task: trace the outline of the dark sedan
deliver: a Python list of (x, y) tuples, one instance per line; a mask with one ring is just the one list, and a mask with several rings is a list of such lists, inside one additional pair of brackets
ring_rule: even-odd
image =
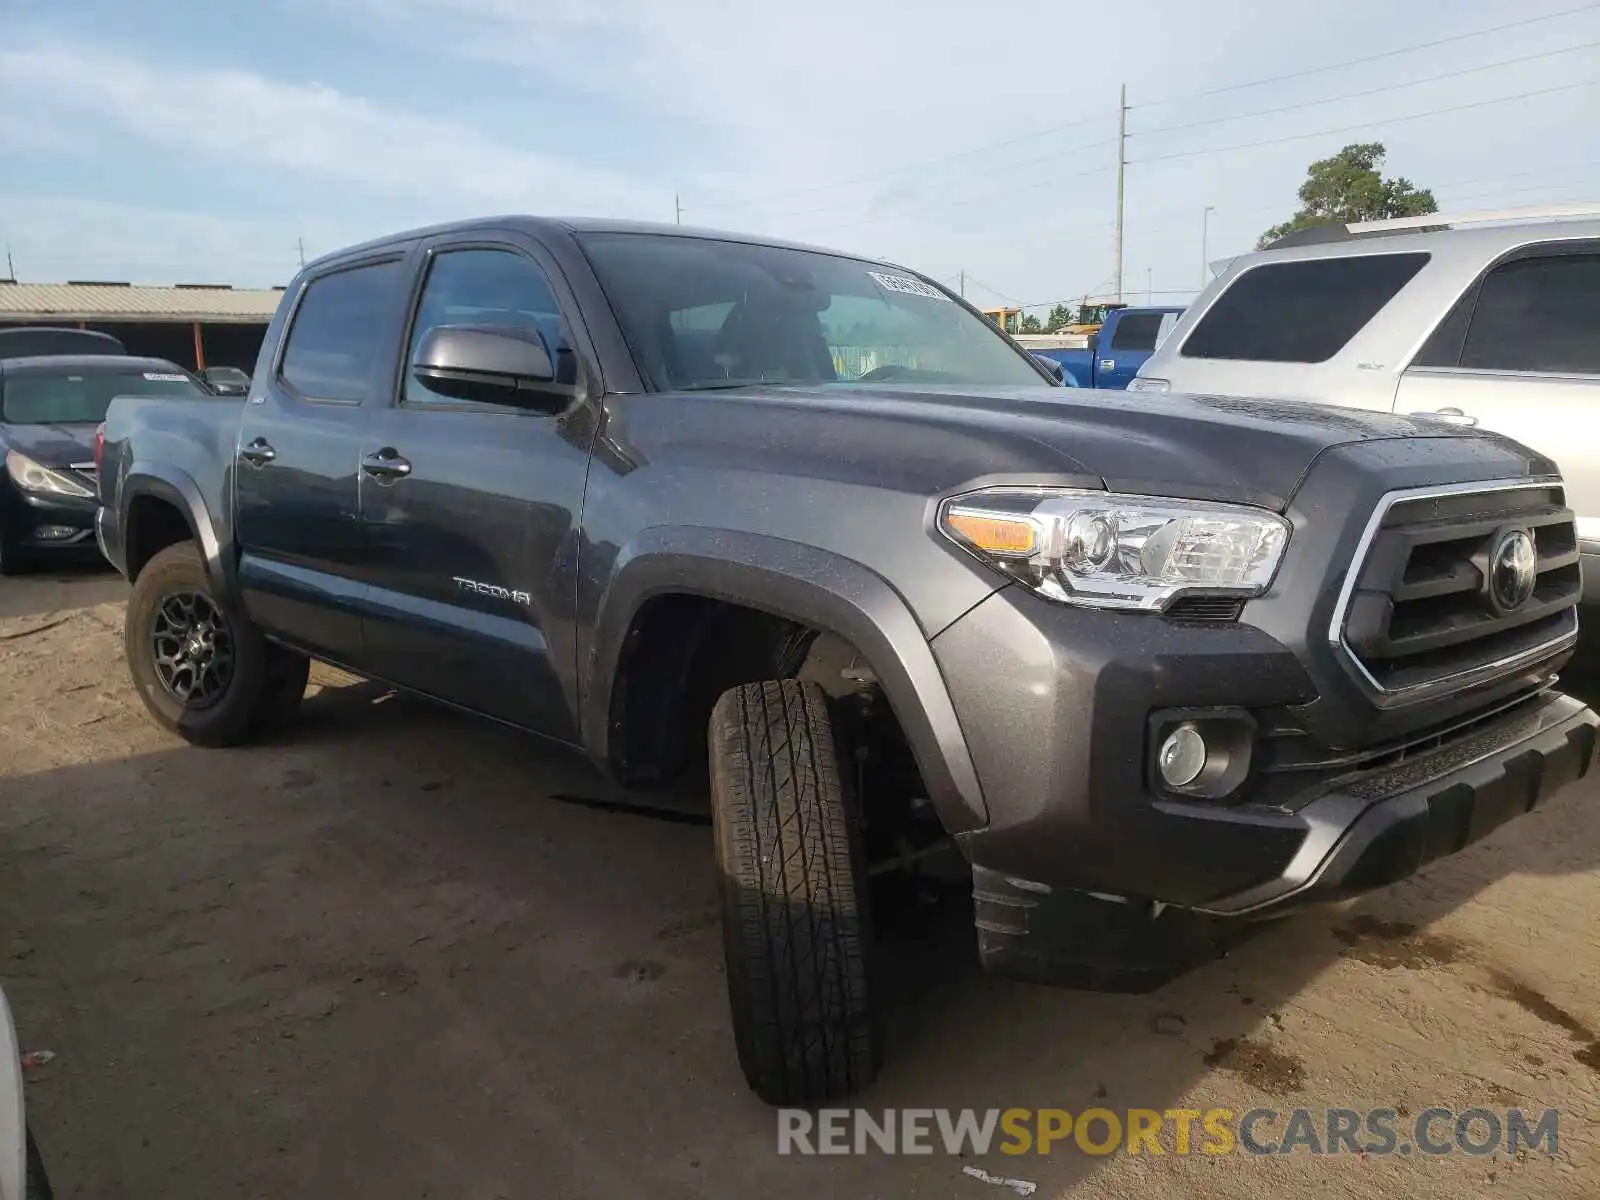
[(199, 372), (199, 376), (211, 391), (218, 395), (242, 397), (248, 395), (251, 384), (251, 376), (240, 368), (231, 366), (214, 366), (205, 368)]
[(0, 574), (13, 574), (47, 558), (93, 555), (96, 551), (93, 528), (97, 499), (93, 440), (113, 396), (131, 394), (189, 396), (208, 394), (182, 367), (164, 360), (107, 355), (76, 355), (0, 359), (0, 449), (6, 469), (0, 479)]

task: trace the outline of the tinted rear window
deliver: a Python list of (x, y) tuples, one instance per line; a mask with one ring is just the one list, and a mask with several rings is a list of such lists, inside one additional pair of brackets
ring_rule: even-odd
[(1468, 368), (1559, 373), (1600, 373), (1600, 255), (1584, 254), (1522, 259), (1499, 266), (1484, 281), (1466, 334), (1460, 365)]
[(1118, 322), (1111, 344), (1111, 350), (1154, 351), (1157, 342), (1164, 314), (1158, 313), (1124, 315)]
[(1324, 362), (1337, 354), (1428, 261), (1429, 254), (1419, 253), (1372, 255), (1267, 264), (1245, 272), (1212, 305), (1183, 344), (1181, 355), (1190, 358), (1310, 363)]
[(5, 379), (0, 394), (0, 414), (8, 424), (93, 424), (104, 420), (111, 400), (118, 395), (147, 395), (194, 397), (207, 395), (185, 371), (173, 364), (165, 369), (154, 367), (147, 370), (121, 372), (63, 371), (59, 373), (20, 373)]
[(370, 394), (378, 360), (385, 352), (391, 316), (396, 309), (402, 262), (392, 261), (347, 269), (315, 279), (308, 285), (295, 313), (279, 372), (282, 379), (306, 399), (362, 403)]

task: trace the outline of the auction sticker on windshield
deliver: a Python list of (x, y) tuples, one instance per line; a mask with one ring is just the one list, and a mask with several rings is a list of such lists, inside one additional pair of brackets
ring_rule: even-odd
[(947, 296), (938, 289), (921, 281), (908, 277), (870, 271), (866, 273), (885, 290), (947, 301)]

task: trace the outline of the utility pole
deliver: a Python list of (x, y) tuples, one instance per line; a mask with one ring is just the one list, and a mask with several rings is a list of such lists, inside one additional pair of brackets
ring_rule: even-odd
[(1202, 290), (1207, 286), (1209, 271), (1208, 254), (1207, 250), (1208, 242), (1208, 228), (1209, 214), (1214, 211), (1214, 206), (1204, 206), (1202, 221), (1202, 266), (1200, 284)]
[(964, 298), (965, 292), (965, 272), (963, 268), (959, 273), (959, 277), (958, 290), (960, 295)]
[(674, 197), (675, 217), (676, 224), (681, 225), (682, 209), (679, 194), (675, 193)]
[(8, 240), (6, 246), (7, 268), (7, 278), (14, 282), (16, 279), (16, 273), (12, 253), (11, 245)]
[(1122, 301), (1124, 233), (1124, 180), (1126, 161), (1126, 117), (1128, 109), (1126, 101), (1126, 85), (1122, 84), (1119, 102), (1119, 123), (1117, 152), (1115, 243), (1114, 290), (1116, 302)]
[(305, 268), (305, 259), (303, 238), (297, 238), (297, 245), (299, 256), (299, 261), (301, 268)]

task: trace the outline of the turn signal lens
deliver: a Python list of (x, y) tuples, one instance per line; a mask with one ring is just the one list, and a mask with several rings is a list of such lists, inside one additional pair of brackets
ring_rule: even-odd
[(1035, 530), (1031, 523), (1025, 520), (1000, 518), (968, 512), (953, 511), (948, 514), (946, 523), (951, 530), (959, 535), (976, 549), (992, 554), (1026, 556), (1034, 550), (1036, 542)]

